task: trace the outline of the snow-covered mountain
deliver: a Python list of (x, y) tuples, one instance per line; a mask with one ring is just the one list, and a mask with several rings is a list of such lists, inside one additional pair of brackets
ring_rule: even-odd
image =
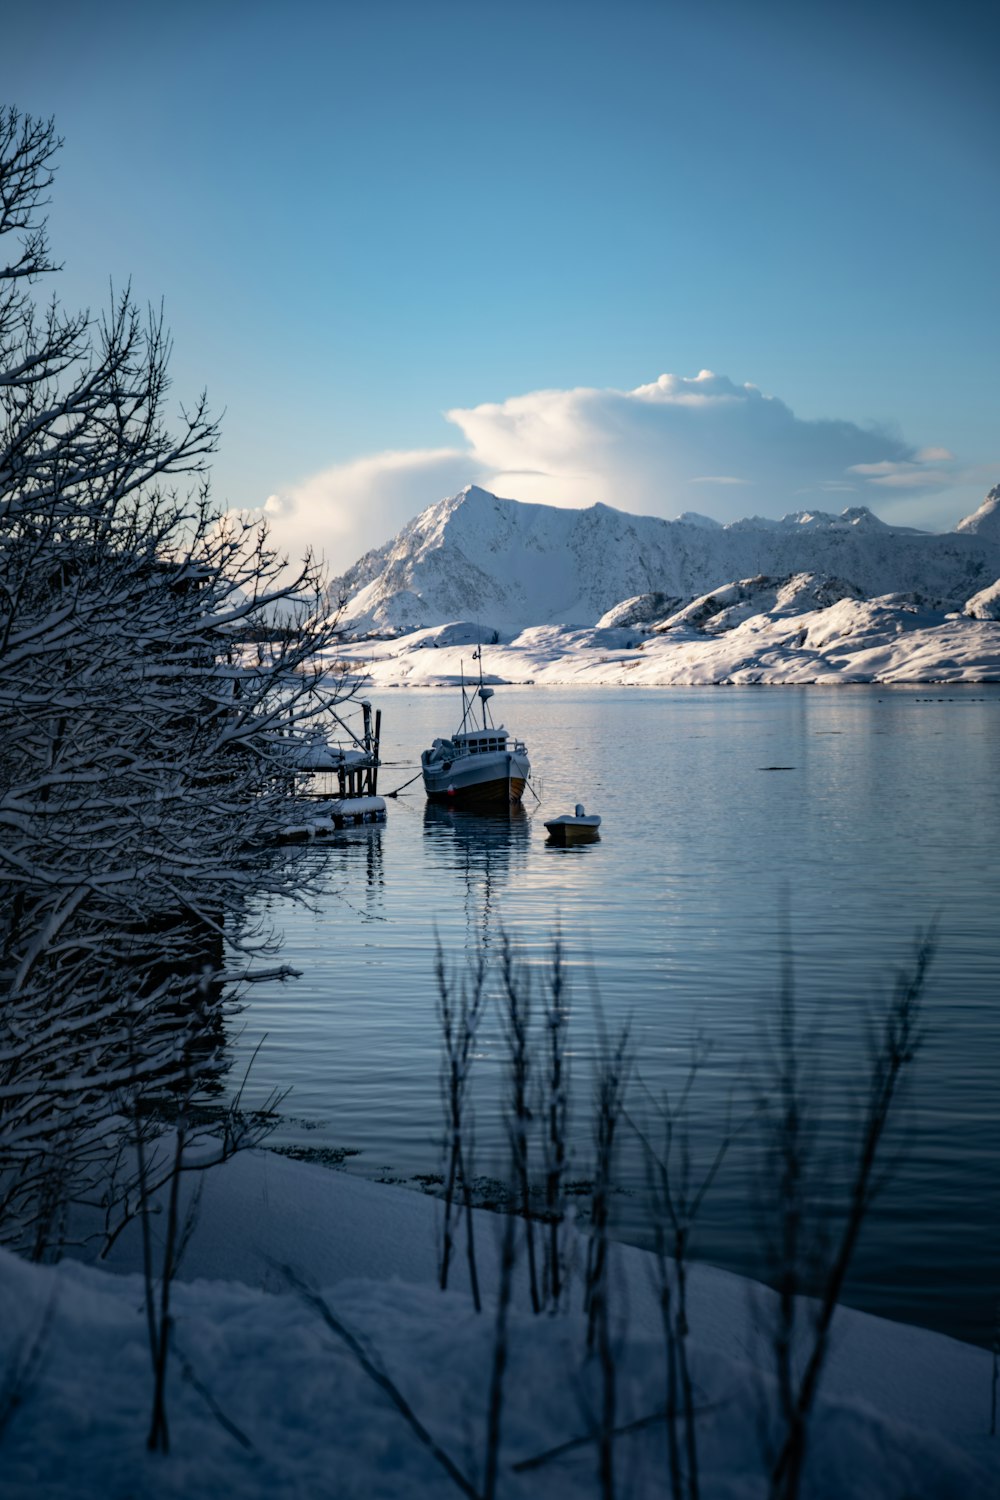
[[(723, 526), (692, 513), (673, 521), (630, 515), (603, 505), (577, 510), (517, 502), (472, 486), (426, 509), (386, 545), (367, 554), (333, 585), (334, 597), (344, 602), (344, 624), (353, 632), (413, 630), (462, 619), (508, 634), (548, 623), (587, 628), (597, 624), (658, 622), (734, 581), (760, 579), (779, 592), (783, 581), (811, 574), (840, 597), (864, 598), (909, 592), (956, 610), (1000, 579), (1000, 485), (953, 533), (933, 534), (885, 524), (865, 507), (853, 507), (840, 514), (804, 510), (777, 521), (756, 517)], [(799, 609), (816, 609), (812, 596), (797, 603)]]

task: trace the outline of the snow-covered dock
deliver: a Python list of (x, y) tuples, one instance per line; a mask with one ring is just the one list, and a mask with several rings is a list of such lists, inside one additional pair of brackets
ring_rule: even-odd
[(377, 793), (381, 720), (381, 710), (373, 714), (369, 701), (361, 701), (363, 728), (360, 736), (340, 714), (334, 714), (335, 722), (353, 740), (353, 748), (332, 744), (318, 731), (311, 741), (296, 748), (292, 766), (298, 781), (307, 783), (300, 789), (287, 821), (276, 834), (278, 843), (302, 843), (329, 835), (340, 829), (386, 821), (386, 803)]
[(383, 798), (376, 796), (358, 796), (326, 801), (318, 801), (308, 809), (307, 816), (297, 818), (281, 830), (279, 837), (280, 843), (299, 843), (326, 836), (344, 828), (384, 822), (386, 817), (386, 804)]
[(296, 747), (293, 764), (293, 770), (310, 778), (309, 791), (311, 796), (343, 802), (377, 798), (377, 785), (381, 728), (381, 710), (377, 710), (373, 716), (370, 701), (362, 700), (359, 705), (362, 713), (362, 733), (358, 734), (343, 713), (332, 713), (336, 726), (353, 742), (353, 749), (332, 743), (318, 730), (311, 741)]

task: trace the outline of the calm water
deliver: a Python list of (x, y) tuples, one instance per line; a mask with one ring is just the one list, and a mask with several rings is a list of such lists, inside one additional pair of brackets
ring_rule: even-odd
[[(737, 1118), (751, 1095), (776, 982), (783, 902), (788, 907), (800, 1017), (817, 1074), (815, 1097), (835, 1140), (863, 1068), (865, 1016), (912, 953), (915, 931), (937, 919), (941, 938), (925, 1007), (926, 1037), (891, 1147), (895, 1177), (877, 1206), (854, 1266), (849, 1302), (981, 1342), (989, 1339), (1000, 1282), (1000, 1006), (997, 915), (1000, 908), (1000, 688), (895, 690), (860, 688), (751, 690), (497, 690), (498, 717), (529, 742), (540, 805), (527, 796), (524, 816), (500, 822), (426, 808), (419, 783), (390, 807), (385, 827), (340, 835), (331, 853), (294, 856), (324, 869), (325, 891), (313, 911), (277, 904), (267, 914), (284, 936), (283, 960), (304, 972), (297, 982), (253, 985), (235, 1048), (237, 1068), (266, 1032), (255, 1074), (257, 1088), (292, 1086), (278, 1143), (357, 1149), (347, 1170), (404, 1181), (439, 1168), (440, 1119), (433, 963), (435, 931), (455, 961), (508, 931), (526, 960), (541, 965), (558, 922), (572, 966), (574, 1078), (579, 1113), (590, 1095), (596, 994), (609, 1028), (631, 1019), (638, 1075), (651, 1096), (678, 1085), (699, 1036), (712, 1046), (691, 1099), (695, 1153), (709, 1153), (732, 1097)], [(753, 1209), (756, 1164), (750, 1131), (729, 1157), (703, 1212), (694, 1247), (701, 1257), (740, 1270), (760, 1270), (760, 1234)], [(416, 690), (381, 693), (385, 791), (408, 779), (421, 747), (454, 728), (456, 693)], [(496, 1115), (500, 1054), (492, 1018), (476, 1058), (477, 1166), (485, 1174), (500, 1167)], [(601, 843), (565, 851), (547, 847), (542, 820), (579, 800), (603, 816)], [(625, 1150), (617, 1232), (640, 1243), (648, 1233), (639, 1152)], [(580, 1122), (573, 1169), (587, 1175), (587, 1131)], [(634, 1108), (648, 1117), (652, 1108), (640, 1089)]]

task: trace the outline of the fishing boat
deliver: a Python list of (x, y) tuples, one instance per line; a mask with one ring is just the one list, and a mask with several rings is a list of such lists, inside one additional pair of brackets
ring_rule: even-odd
[[(449, 738), (436, 738), (431, 748), (422, 753), (421, 766), (426, 794), (430, 800), (460, 807), (502, 808), (520, 803), (531, 768), (525, 744), (509, 735), (503, 725), (494, 725), (489, 705), (495, 690), (483, 684), (481, 654), (478, 650), (473, 659), (479, 661), (479, 687), (469, 690), (462, 675), (462, 717), (458, 730)], [(482, 718), (481, 726), (476, 723), (477, 713)]]

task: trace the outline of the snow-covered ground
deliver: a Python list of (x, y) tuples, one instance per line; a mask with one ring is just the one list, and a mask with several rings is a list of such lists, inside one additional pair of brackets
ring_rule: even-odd
[[(7, 1500), (149, 1497), (439, 1497), (460, 1491), (385, 1394), (289, 1280), (282, 1267), (322, 1293), (327, 1305), (390, 1378), (475, 1492), (481, 1492), (501, 1221), (486, 1213), (476, 1216), (486, 1308), (475, 1314), (459, 1263), (454, 1288), (443, 1294), (434, 1286), (440, 1204), (427, 1198), (258, 1151), (208, 1172), (198, 1224), (174, 1298), (176, 1351), (169, 1388), (172, 1451), (167, 1458), (145, 1452), (150, 1383), (137, 1232), (125, 1232), (104, 1269), (64, 1260), (57, 1268), (31, 1266), (0, 1254), (0, 1393), (41, 1328), (40, 1352), (0, 1443), (0, 1491)], [(991, 1356), (945, 1337), (841, 1309), (809, 1448), (805, 1494), (835, 1500), (914, 1496), (978, 1500), (1000, 1493), (1000, 1441), (988, 1438)], [(520, 1284), (512, 1313), (501, 1450), (499, 1496), (572, 1497), (599, 1495), (593, 1433), (600, 1402), (600, 1363), (585, 1356), (585, 1323), (578, 1314), (532, 1317)], [(709, 1500), (765, 1495), (762, 1443), (772, 1386), (768, 1372), (770, 1294), (728, 1273), (696, 1266), (691, 1287), (691, 1336), (699, 1415), (701, 1493)], [(619, 1424), (650, 1415), (663, 1404), (663, 1361), (651, 1258), (636, 1249), (616, 1246), (613, 1273)], [(637, 1498), (669, 1495), (664, 1425), (654, 1423), (615, 1441), (619, 1494)], [(513, 1465), (576, 1437), (586, 1441), (542, 1467), (518, 1473)]]
[[(948, 683), (1000, 681), (1000, 621), (936, 608), (903, 595), (860, 600), (846, 596), (828, 605), (791, 613), (738, 598), (742, 585), (732, 584), (688, 605), (659, 626), (571, 628), (555, 625), (533, 627), (484, 648), (484, 668), (489, 681), (559, 685), (630, 685), (647, 687), (725, 684)], [(468, 623), (453, 623), (390, 640), (378, 639), (350, 643), (336, 659), (348, 658), (354, 670), (368, 672), (372, 687), (451, 685), (473, 669), (472, 653), (480, 636), (488, 644), (494, 631)], [(985, 611), (989, 601), (977, 595), (974, 606)]]

